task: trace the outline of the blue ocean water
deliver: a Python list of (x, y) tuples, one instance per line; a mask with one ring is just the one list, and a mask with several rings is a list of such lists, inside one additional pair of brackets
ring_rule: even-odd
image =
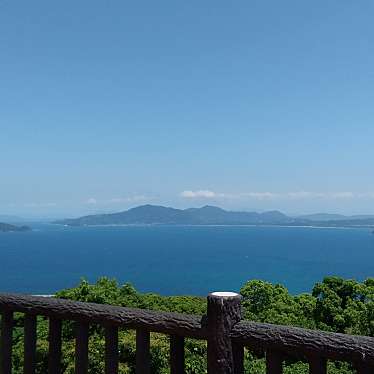
[(204, 295), (215, 290), (238, 290), (248, 279), (260, 279), (284, 284), (294, 294), (311, 290), (313, 284), (327, 275), (334, 275), (361, 280), (374, 275), (374, 237), (369, 229), (336, 229), (279, 227), (203, 226), (134, 226), (112, 227), (67, 227), (44, 224), (33, 225), (33, 231), (22, 233), (0, 233), (0, 291), (50, 294), (60, 289), (76, 285), (83, 276), (92, 282), (101, 276), (115, 277), (121, 283), (130, 282), (140, 291), (155, 292), (167, 295), (178, 294)]

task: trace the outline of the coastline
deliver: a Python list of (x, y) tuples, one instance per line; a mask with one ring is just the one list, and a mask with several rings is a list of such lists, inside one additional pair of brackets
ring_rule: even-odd
[(325, 229), (363, 229), (374, 230), (374, 226), (364, 225), (344, 225), (340, 226), (312, 225), (307, 225), (265, 224), (156, 224), (158, 223), (150, 224), (110, 224), (80, 225), (72, 225), (50, 223), (54, 225), (62, 227), (74, 228), (107, 227), (263, 227), (298, 228)]

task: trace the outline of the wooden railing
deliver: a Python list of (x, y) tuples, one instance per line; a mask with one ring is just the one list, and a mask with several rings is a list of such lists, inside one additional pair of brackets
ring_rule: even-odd
[(0, 374), (12, 374), (12, 333), (14, 312), (25, 313), (24, 332), (24, 374), (34, 374), (36, 365), (36, 341), (37, 321), (36, 316), (41, 315), (49, 318), (49, 353), (48, 374), (61, 374), (62, 320), (76, 321), (75, 373), (84, 374), (88, 372), (88, 348), (89, 324), (99, 324), (105, 328), (105, 374), (118, 374), (118, 328), (136, 329), (136, 373), (150, 374), (150, 331), (170, 335), (170, 374), (184, 374), (184, 338), (206, 339), (208, 343), (207, 358), (209, 374), (243, 374), (244, 347), (265, 354), (267, 374), (281, 374), (284, 359), (294, 358), (308, 362), (310, 374), (322, 374), (327, 372), (327, 360), (346, 361), (352, 363), (358, 374), (374, 373), (374, 338), (331, 333), (297, 328), (241, 321), (241, 296), (233, 293), (213, 293), (208, 296), (207, 316), (198, 316), (159, 312), (90, 303), (75, 302), (67, 300), (10, 294), (0, 294), (1, 327), (0, 354), (1, 358)]

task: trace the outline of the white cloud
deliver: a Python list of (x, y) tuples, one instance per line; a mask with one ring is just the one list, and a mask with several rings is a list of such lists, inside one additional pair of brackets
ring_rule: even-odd
[(304, 191), (282, 192), (283, 193), (263, 191), (265, 192), (258, 191), (237, 193), (228, 193), (216, 192), (209, 190), (198, 190), (194, 191), (190, 190), (185, 190), (180, 195), (181, 197), (191, 199), (214, 199), (218, 198), (233, 199), (244, 199), (267, 200), (275, 199), (282, 200), (295, 200), (318, 199), (344, 199), (365, 198), (374, 199), (374, 193), (354, 193), (349, 191), (337, 192), (322, 192)]
[(302, 191), (297, 191), (295, 192), (289, 192), (284, 194), (285, 199), (286, 198), (295, 199), (307, 199), (324, 198), (329, 197), (329, 194), (325, 193), (318, 192)]
[(107, 199), (103, 199), (89, 198), (85, 203), (89, 205), (100, 205), (117, 204), (130, 203), (139, 202), (147, 200), (151, 199), (150, 198), (144, 195), (133, 195), (135, 196), (123, 197), (118, 197)]
[(106, 202), (116, 204), (127, 202), (130, 200), (127, 198), (113, 198), (111, 199), (110, 199)]
[(355, 194), (352, 192), (325, 192), (327, 193), (321, 192), (316, 192), (301, 191), (297, 192), (291, 192), (287, 194), (289, 198), (296, 199), (345, 199), (358, 198), (362, 196), (359, 194)]
[(374, 192), (370, 192), (368, 193), (362, 193), (358, 194), (358, 197), (363, 198), (374, 199)]
[(279, 197), (279, 195), (278, 193), (266, 192), (246, 192), (248, 193), (243, 193), (236, 195), (239, 197), (244, 197), (257, 199), (261, 200), (268, 199), (273, 199)]
[(335, 199), (349, 199), (357, 197), (359, 197), (360, 196), (353, 194), (355, 193), (349, 192), (336, 192), (331, 194), (331, 197)]
[(210, 199), (214, 198), (225, 197), (225, 195), (220, 193), (218, 193), (208, 190), (199, 190), (195, 191), (189, 190), (184, 190), (180, 195), (185, 198), (205, 198)]
[(275, 198), (279, 196), (279, 194), (268, 192), (256, 192), (234, 193), (228, 193), (216, 192), (209, 190), (198, 190), (194, 191), (190, 190), (186, 190), (180, 193), (180, 197), (191, 199), (236, 199), (251, 198), (260, 200), (269, 199)]
[(144, 201), (150, 198), (144, 195), (134, 195), (136, 196), (112, 198), (106, 201), (105, 202), (113, 204), (127, 203)]

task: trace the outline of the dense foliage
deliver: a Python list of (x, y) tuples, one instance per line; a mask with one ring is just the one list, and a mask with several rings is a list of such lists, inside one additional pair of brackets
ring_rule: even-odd
[[(244, 318), (255, 321), (297, 326), (353, 334), (374, 336), (374, 279), (368, 279), (362, 283), (352, 280), (346, 280), (336, 277), (328, 277), (315, 285), (311, 294), (291, 295), (285, 287), (257, 280), (248, 281), (240, 290), (243, 297)], [(119, 286), (115, 280), (101, 278), (93, 286), (83, 279), (76, 288), (64, 290), (57, 293), (56, 297), (82, 301), (117, 305), (163, 311), (169, 311), (193, 314), (204, 314), (206, 310), (206, 298), (186, 296), (165, 297), (155, 294), (141, 294), (130, 284)], [(187, 339), (186, 344), (186, 373), (195, 374), (206, 373), (206, 343)], [(120, 364), (120, 373), (135, 373), (135, 336), (133, 331), (121, 330), (119, 336)], [(169, 342), (167, 337), (160, 334), (152, 334), (151, 342), (152, 372), (162, 374), (169, 372), (168, 366)], [(102, 328), (92, 325), (90, 332), (90, 373), (103, 373), (104, 338)], [(73, 323), (66, 321), (63, 326), (63, 366), (65, 374), (74, 374), (74, 338)], [(38, 317), (38, 344), (37, 349), (38, 373), (47, 373), (48, 333), (48, 321), (42, 317)], [(22, 373), (23, 357), (23, 316), (17, 314), (14, 335), (14, 351), (13, 360), (14, 374)], [(246, 351), (246, 369), (248, 373), (257, 374), (264, 373), (264, 359)], [(288, 361), (285, 365), (285, 374), (309, 373), (306, 364)], [(329, 373), (353, 373), (348, 364), (340, 363), (329, 363)]]

